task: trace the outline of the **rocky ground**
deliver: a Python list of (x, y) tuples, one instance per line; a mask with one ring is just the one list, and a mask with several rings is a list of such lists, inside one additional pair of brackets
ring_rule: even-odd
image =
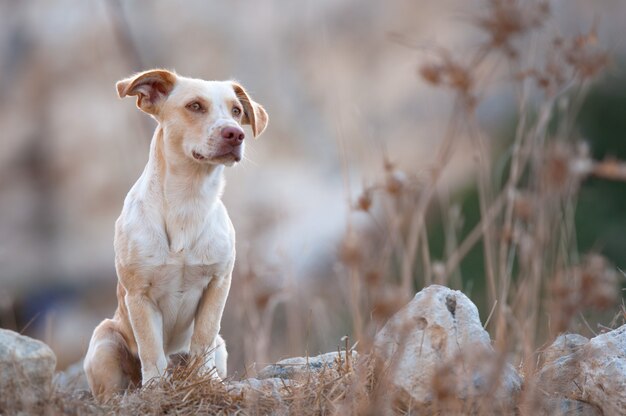
[(0, 330), (0, 414), (54, 414), (58, 413), (79, 414), (127, 413), (140, 414), (212, 414), (216, 413), (271, 414), (477, 414), (588, 415), (626, 415), (626, 325), (589, 339), (577, 334), (563, 334), (541, 353), (539, 370), (533, 375), (522, 375), (509, 357), (496, 351), (487, 332), (483, 329), (476, 306), (461, 292), (435, 285), (423, 289), (379, 331), (369, 352), (339, 351), (312, 357), (290, 358), (264, 368), (253, 378), (220, 382), (199, 377), (191, 365), (178, 367), (167, 377), (143, 388), (130, 391), (105, 404), (97, 404), (88, 392), (81, 364), (74, 365), (65, 372), (54, 374), (56, 359), (51, 350), (43, 343), (7, 330)]

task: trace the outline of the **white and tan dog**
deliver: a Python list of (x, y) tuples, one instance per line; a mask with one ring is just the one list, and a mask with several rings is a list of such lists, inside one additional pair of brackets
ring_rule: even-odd
[(244, 149), (244, 132), (240, 125), (249, 124), (255, 137), (261, 134), (267, 125), (268, 117), (262, 106), (251, 100), (243, 87), (232, 81), (220, 82), (186, 78), (165, 70), (150, 70), (117, 82), (119, 97), (137, 96), (137, 106), (157, 120), (158, 124), (151, 143), (148, 162), (143, 172), (126, 197), (121, 215), (116, 223), (114, 247), (118, 284), (117, 289), (118, 307), (113, 318), (104, 320), (94, 331), (83, 366), (92, 392), (98, 399), (105, 399), (133, 384), (138, 385), (165, 373), (169, 355), (179, 352), (206, 357), (206, 370), (216, 369), (220, 377), (226, 376), (226, 347), (218, 332), (230, 285), (235, 256), (235, 231), (220, 197), (223, 189), (223, 169), (241, 160)]

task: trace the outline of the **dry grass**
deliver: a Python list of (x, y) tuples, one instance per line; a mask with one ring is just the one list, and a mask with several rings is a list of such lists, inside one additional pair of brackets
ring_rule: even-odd
[[(487, 397), (468, 404), (447, 393), (451, 383), (443, 371), (433, 382), (435, 402), (428, 408), (416, 409), (401, 392), (391, 397), (386, 373), (367, 358), (376, 329), (415, 293), (415, 289), (435, 282), (463, 290), (459, 265), (473, 247), (482, 243), (488, 304), (493, 306), (487, 324), (501, 357), (511, 356), (526, 380), (517, 413), (533, 415), (536, 392), (531, 381), (541, 360), (539, 349), (581, 320), (587, 325), (583, 313), (593, 309), (616, 312), (612, 327), (626, 321), (625, 309), (618, 309), (620, 274), (598, 253), (578, 253), (574, 223), (577, 196), (581, 183), (590, 176), (626, 181), (626, 165), (616, 160), (593, 161), (586, 146), (578, 140), (574, 123), (590, 85), (610, 62), (607, 54), (598, 45), (594, 30), (572, 39), (549, 38), (543, 28), (551, 13), (548, 4), (542, 1), (489, 0), (484, 14), (471, 19), (476, 28), (485, 33), (485, 41), (469, 56), (460, 57), (441, 48), (434, 51), (435, 58), (419, 67), (420, 78), (435, 87), (448, 89), (455, 97), (446, 134), (442, 139), (426, 176), (400, 171), (390, 160), (384, 160), (384, 176), (379, 183), (366, 187), (353, 204), (352, 211), (368, 213), (372, 227), (349, 226), (338, 254), (354, 339), (358, 339), (362, 361), (285, 385), (276, 393), (245, 391), (199, 376), (194, 364), (175, 368), (170, 377), (99, 406), (88, 397), (56, 391), (42, 404), (48, 414), (264, 414), (279, 412), (301, 415), (328, 414), (492, 414), (501, 412)], [(443, 206), (446, 235), (445, 258), (432, 259), (426, 227), (428, 211), (438, 199), (439, 184), (461, 137), (469, 137), (473, 144), (481, 218), (467, 235), (459, 235), (460, 212), (456, 206)], [(254, 268), (244, 273), (240, 319), (255, 336), (244, 346), (260, 363), (265, 361), (278, 308), (287, 304), (287, 328), (296, 328), (295, 343), (306, 336), (311, 305), (297, 306), (298, 298), (289, 282), (266, 283)], [(518, 119), (503, 173), (494, 172), (489, 134), (481, 127), (476, 113), (492, 84), (505, 78), (516, 92)], [(539, 39), (550, 46), (543, 57), (529, 45)]]

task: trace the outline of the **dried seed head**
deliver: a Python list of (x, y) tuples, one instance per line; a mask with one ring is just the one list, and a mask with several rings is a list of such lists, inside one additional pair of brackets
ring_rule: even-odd
[(362, 253), (361, 246), (359, 238), (354, 231), (350, 230), (344, 238), (341, 244), (339, 252), (339, 257), (341, 261), (347, 265), (354, 266), (360, 264), (362, 257)]
[(557, 142), (546, 149), (541, 174), (544, 191), (549, 192), (563, 193), (571, 189), (571, 185), (577, 187), (582, 180), (592, 172), (593, 164), (586, 147), (564, 142)]
[(513, 206), (514, 213), (515, 217), (522, 220), (527, 221), (531, 219), (536, 208), (536, 202), (532, 194), (528, 193), (517, 192), (514, 197)]
[(583, 295), (583, 306), (598, 309), (605, 309), (614, 305), (617, 299), (619, 291), (618, 287), (619, 277), (619, 273), (606, 258), (598, 254), (591, 254), (584, 257), (580, 270), (581, 278), (580, 289)]
[(454, 60), (450, 54), (444, 51), (440, 53), (439, 59), (440, 63), (428, 63), (423, 65), (419, 70), (420, 75), (431, 85), (441, 85), (449, 88), (467, 98), (469, 102), (473, 101), (473, 97), (474, 79), (472, 75), (472, 68), (467, 67)]
[(559, 189), (563, 188), (568, 184), (569, 174), (569, 162), (572, 156), (569, 148), (563, 145), (556, 145), (547, 151), (544, 163), (543, 179), (545, 184), (548, 189)]
[(529, 71), (529, 76), (535, 78), (538, 86), (546, 91), (548, 95), (553, 95), (573, 81), (581, 82), (596, 78), (610, 63), (610, 58), (607, 52), (597, 44), (597, 37), (594, 30), (588, 33), (568, 40), (558, 37), (554, 38), (552, 42), (553, 47), (548, 52), (546, 63), (542, 69), (536, 69)]
[(543, 1), (529, 5), (517, 0), (489, 0), (487, 10), (487, 15), (476, 19), (476, 25), (483, 30), (488, 33), (490, 39), (489, 46), (501, 49), (510, 57), (517, 57), (517, 52), (512, 45), (514, 38), (521, 36), (533, 29), (541, 27), (549, 16), (550, 10), (548, 3)]
[(371, 207), (372, 203), (372, 190), (368, 188), (366, 188), (359, 197), (357, 201), (356, 208), (361, 211), (368, 212)]
[(406, 186), (407, 178), (404, 172), (398, 170), (395, 170), (388, 172), (385, 187), (387, 191), (391, 194), (396, 195), (400, 194), (405, 187)]
[(384, 323), (400, 309), (405, 303), (407, 301), (406, 296), (402, 288), (389, 285), (384, 286), (376, 290), (371, 313), (372, 318), (377, 322)]
[(266, 292), (257, 292), (254, 296), (254, 300), (257, 310), (264, 310), (269, 303), (270, 300), (273, 294), (274, 293)]
[(383, 167), (385, 172), (388, 173), (394, 170), (395, 168), (395, 164), (392, 162), (386, 157), (385, 156), (383, 163)]
[(257, 276), (251, 289), (254, 302), (254, 305), (258, 311), (262, 311), (269, 305), (273, 298), (284, 292), (285, 288), (282, 281), (277, 278), (269, 276)]
[(574, 70), (577, 76), (582, 80), (590, 79), (595, 77), (607, 67), (610, 61), (609, 56), (606, 51), (599, 47), (597, 41), (597, 35), (594, 28), (586, 34), (576, 37), (565, 50), (565, 60)]
[(456, 90), (463, 93), (469, 93), (472, 87), (473, 83), (471, 73), (469, 69), (465, 68), (458, 64), (450, 61), (446, 70), (447, 72), (448, 82), (451, 87)]
[(370, 270), (365, 273), (365, 280), (369, 288), (370, 287), (375, 287), (379, 286), (382, 282), (383, 278), (382, 274), (378, 271), (374, 270)]
[(442, 81), (442, 69), (440, 65), (434, 64), (425, 64), (419, 68), (419, 73), (423, 79), (427, 82), (432, 85), (439, 85)]
[(556, 333), (567, 330), (573, 317), (587, 309), (603, 310), (614, 306), (618, 297), (619, 274), (606, 258), (598, 254), (589, 254), (583, 258), (582, 263), (560, 271), (551, 286), (551, 291), (553, 300), (552, 311)]

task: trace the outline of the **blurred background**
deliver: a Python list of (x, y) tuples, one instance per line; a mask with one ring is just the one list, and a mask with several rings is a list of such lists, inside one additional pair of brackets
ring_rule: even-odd
[[(151, 1), (2, 0), (0, 6), (0, 325), (46, 341), (57, 354), (59, 370), (83, 357), (93, 328), (116, 309), (113, 228), (126, 193), (144, 168), (155, 122), (135, 108), (134, 99), (118, 100), (114, 82), (140, 70), (161, 66), (198, 79), (237, 79), (270, 114), (269, 128), (258, 140), (248, 142), (246, 160), (226, 172), (227, 183), (224, 199), (237, 232), (237, 266), (221, 330), (230, 349), (230, 368), (242, 373), (285, 356), (335, 350), (342, 335), (351, 334), (345, 277), (337, 257), (348, 227), (371, 226), (370, 216), (350, 210), (361, 189), (383, 176), (385, 159), (409, 175), (426, 175), (438, 144), (445, 133), (452, 97), (427, 85), (416, 73), (421, 60), (441, 45), (461, 53), (476, 46), (484, 36), (469, 24), (486, 2), (475, 0), (331, 0), (191, 1), (179, 2)], [(611, 51), (613, 62), (607, 74), (594, 86), (582, 110), (577, 131), (589, 142), (593, 157), (626, 157), (626, 81), (621, 63), (626, 48), (623, 24), (626, 19), (626, 3), (621, 0), (554, 0), (545, 33), (571, 35), (597, 25), (598, 41)], [(619, 267), (626, 267), (626, 184), (591, 179), (583, 184), (576, 218), (579, 248), (599, 250)], [(471, 144), (461, 138), (438, 191), (457, 202), (467, 231), (479, 218)], [(510, 86), (494, 84), (478, 110), (482, 122), (491, 135), (494, 156), (510, 142), (516, 106)], [(474, 249), (462, 264), (465, 288), (469, 283), (478, 300), (484, 284), (481, 248)], [(431, 254), (434, 259), (445, 256), (444, 230), (437, 204), (433, 204), (428, 225)]]

